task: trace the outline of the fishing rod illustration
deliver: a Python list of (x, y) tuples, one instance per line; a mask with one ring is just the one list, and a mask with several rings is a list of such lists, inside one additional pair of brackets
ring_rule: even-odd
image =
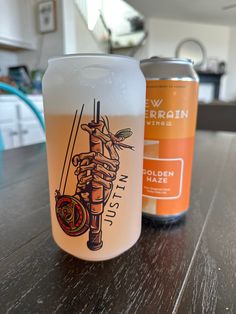
[[(93, 118), (89, 123), (80, 125), (83, 112), (84, 105), (83, 105), (78, 119), (78, 112), (76, 111), (73, 122), (64, 161), (59, 188), (55, 194), (57, 220), (64, 232), (70, 236), (80, 236), (89, 230), (87, 246), (90, 250), (95, 251), (101, 249), (103, 245), (102, 234), (102, 216), (106, 204), (111, 194), (120, 163), (119, 150), (127, 149), (134, 150), (134, 147), (122, 142), (133, 134), (130, 128), (126, 128), (118, 131), (114, 134), (110, 131), (109, 119), (107, 116), (102, 117), (100, 113), (101, 109), (100, 101), (94, 101), (94, 107)], [(77, 149), (79, 143), (76, 144), (79, 129), (88, 133), (89, 137), (88, 142), (89, 151), (74, 154), (75, 144)], [(76, 168), (74, 172), (77, 178), (77, 183), (74, 195), (66, 195), (67, 182), (71, 165)], [(64, 178), (64, 186), (62, 190), (62, 182)]]

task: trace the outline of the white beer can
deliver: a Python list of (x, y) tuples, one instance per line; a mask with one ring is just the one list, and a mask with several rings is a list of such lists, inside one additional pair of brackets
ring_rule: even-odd
[(49, 181), (52, 230), (54, 240), (63, 250), (81, 259), (95, 261), (110, 259), (122, 253), (135, 244), (139, 237), (141, 229), (142, 178), (144, 126), (145, 96), (145, 79), (139, 67), (139, 62), (132, 58), (123, 56), (93, 54), (82, 54), (55, 58), (51, 59), (43, 79), (43, 89)]

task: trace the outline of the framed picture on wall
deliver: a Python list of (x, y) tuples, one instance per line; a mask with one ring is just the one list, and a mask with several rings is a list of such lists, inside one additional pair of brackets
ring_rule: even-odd
[(55, 1), (53, 0), (51, 1), (44, 1), (39, 3), (38, 6), (38, 13), (39, 25), (39, 29), (40, 33), (47, 33), (56, 31), (56, 12)]

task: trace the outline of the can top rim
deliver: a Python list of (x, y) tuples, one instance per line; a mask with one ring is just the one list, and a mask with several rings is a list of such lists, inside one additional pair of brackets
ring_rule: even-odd
[(185, 64), (189, 64), (193, 65), (193, 61), (190, 59), (186, 58), (182, 58), (166, 57), (161, 57), (153, 56), (153, 57), (146, 59), (141, 60), (140, 62), (141, 64), (146, 63), (153, 63), (151, 62), (160, 63), (158, 62), (167, 63), (176, 63)]
[(48, 63), (56, 61), (61, 61), (67, 59), (74, 58), (78, 58), (78, 59), (94, 57), (99, 58), (104, 58), (115, 59), (119, 58), (123, 59), (127, 59), (129, 60), (137, 63), (139, 61), (134, 58), (129, 56), (114, 54), (93, 53), (92, 53), (81, 53), (77, 54), (68, 54), (66, 55), (53, 57), (48, 60)]

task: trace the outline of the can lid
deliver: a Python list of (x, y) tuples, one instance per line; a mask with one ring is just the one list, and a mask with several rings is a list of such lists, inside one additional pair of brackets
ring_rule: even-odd
[(48, 61), (49, 63), (55, 61), (61, 61), (69, 59), (80, 59), (89, 58), (108, 59), (126, 59), (130, 61), (138, 62), (134, 57), (123, 55), (114, 54), (96, 53), (78, 53), (76, 54), (68, 54), (60, 56), (56, 56), (51, 58), (50, 57)]
[(193, 61), (191, 59), (183, 58), (164, 57), (163, 57), (153, 56), (153, 57), (146, 59), (141, 60), (140, 62), (141, 64), (146, 63), (176, 63), (185, 64), (189, 64), (193, 65)]

